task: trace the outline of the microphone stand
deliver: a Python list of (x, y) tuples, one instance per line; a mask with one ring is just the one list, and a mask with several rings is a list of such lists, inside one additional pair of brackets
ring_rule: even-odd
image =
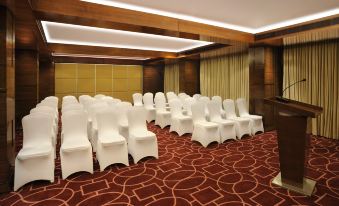
[(293, 86), (297, 84), (297, 83), (304, 82), (306, 81), (305, 77), (304, 79), (300, 80), (296, 82), (295, 82), (284, 89), (281, 96), (276, 96), (276, 99), (279, 101), (286, 103), (290, 102), (290, 99), (284, 98), (283, 95), (286, 90)]

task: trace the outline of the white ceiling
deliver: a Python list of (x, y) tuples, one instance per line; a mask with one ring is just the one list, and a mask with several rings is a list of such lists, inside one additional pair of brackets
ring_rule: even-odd
[(135, 10), (183, 19), (194, 21), (237, 30), (252, 33), (256, 33), (278, 28), (304, 22), (323, 17), (339, 14), (339, 0), (83, 0), (89, 2), (102, 4)]
[(108, 29), (92, 27), (76, 25), (42, 21), (43, 29), (48, 43), (72, 44), (81, 45), (122, 48), (135, 49), (148, 50), (172, 52), (179, 52), (211, 44), (211, 42), (209, 42), (194, 40), (164, 36), (124, 31)]

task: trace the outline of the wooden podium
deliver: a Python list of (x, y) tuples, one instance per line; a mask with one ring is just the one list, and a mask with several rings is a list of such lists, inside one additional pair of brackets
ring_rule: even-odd
[(265, 104), (270, 104), (275, 106), (278, 112), (277, 123), (278, 145), (279, 150), (280, 172), (272, 181), (272, 183), (305, 195), (311, 196), (313, 192), (316, 182), (304, 177), (305, 167), (305, 161), (307, 161), (309, 142), (310, 138), (308, 137), (311, 132), (311, 118), (315, 118), (322, 113), (323, 109), (320, 107), (296, 101), (290, 100), (281, 101), (281, 98), (273, 97), (264, 99)]

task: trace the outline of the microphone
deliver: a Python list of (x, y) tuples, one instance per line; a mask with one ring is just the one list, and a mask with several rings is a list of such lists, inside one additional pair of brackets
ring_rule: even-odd
[(292, 84), (288, 85), (283, 91), (281, 96), (276, 96), (276, 99), (279, 101), (287, 103), (291, 101), (288, 99), (283, 97), (285, 91), (291, 87), (301, 82), (305, 82), (306, 80), (306, 78), (304, 78), (304, 79), (297, 81)]

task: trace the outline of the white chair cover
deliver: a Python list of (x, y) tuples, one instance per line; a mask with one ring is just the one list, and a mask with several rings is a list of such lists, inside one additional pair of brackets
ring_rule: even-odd
[(235, 122), (231, 120), (222, 119), (219, 106), (217, 101), (215, 100), (210, 101), (212, 102), (207, 103), (207, 107), (209, 111), (210, 119), (210, 121), (218, 124), (219, 126), (220, 137), (220, 141), (221, 143), (229, 139), (236, 139), (236, 133), (235, 126)]
[(141, 93), (135, 93), (131, 96), (133, 97), (133, 102), (134, 106), (143, 106), (143, 101), (142, 103), (143, 97)]
[(164, 97), (165, 96), (160, 95), (158, 96), (156, 96), (154, 100), (155, 102), (156, 114), (155, 121), (155, 125), (157, 125), (161, 127), (162, 128), (166, 127), (166, 126), (170, 125), (171, 121), (171, 114), (170, 112), (166, 110), (166, 101)]
[(235, 110), (234, 101), (230, 99), (226, 99), (225, 101), (224, 99), (223, 106), (224, 106), (226, 119), (235, 121), (235, 125), (237, 137), (240, 139), (243, 135), (251, 135), (251, 125), (250, 120), (249, 118), (241, 117), (237, 117)]
[(179, 136), (181, 136), (186, 133), (192, 133), (193, 131), (193, 122), (191, 117), (189, 116), (184, 116), (182, 113), (182, 104), (180, 100), (178, 99), (172, 99), (169, 103), (171, 110), (171, 121), (170, 132), (174, 131), (178, 133)]
[(127, 140), (128, 140), (129, 134), (129, 125), (127, 115), (127, 111), (132, 108), (132, 104), (129, 102), (120, 102), (115, 105), (115, 109), (116, 108), (118, 112), (118, 117), (117, 115), (118, 120), (119, 130), (120, 135), (121, 135)]
[(219, 96), (214, 96), (210, 99), (216, 102), (218, 106), (219, 110), (220, 108), (220, 113), (223, 119), (224, 117), (225, 119), (225, 111), (222, 106), (222, 98)]
[(191, 108), (192, 104), (196, 102), (196, 100), (194, 98), (190, 97), (189, 97), (184, 100), (183, 109), (186, 113), (186, 115), (191, 116), (192, 116), (192, 112)]
[(92, 148), (87, 136), (87, 116), (85, 112), (80, 113), (77, 111), (73, 113), (68, 113), (62, 116), (62, 119), (64, 131), (64, 135), (62, 144), (60, 148), (60, 155), (62, 175), (63, 179), (76, 172), (82, 171), (86, 171), (93, 174), (93, 169)]
[(240, 117), (249, 118), (251, 122), (251, 134), (254, 135), (258, 132), (264, 132), (263, 122), (262, 120), (262, 116), (256, 115), (250, 115), (247, 108), (248, 108), (246, 104), (246, 100), (244, 98), (240, 98), (236, 100), (239, 113), (239, 115)]
[(103, 111), (97, 113), (98, 135), (97, 149), (96, 156), (98, 160), (100, 167), (101, 172), (108, 166), (115, 163), (120, 163), (124, 164), (128, 166), (129, 165), (128, 158), (128, 152), (126, 139), (122, 136), (119, 133), (118, 118), (117, 120), (118, 110), (111, 108), (108, 110), (103, 112)]
[(22, 119), (23, 133), (23, 147), (19, 152), (15, 160), (14, 188), (14, 191), (17, 191), (20, 187), (29, 182), (36, 180), (49, 180), (50, 182), (54, 182), (54, 154), (51, 136), (50, 138), (52, 127), (52, 121), (51, 117), (44, 114), (27, 115)]
[(192, 105), (192, 113), (193, 123), (194, 127), (192, 137), (192, 141), (197, 141), (201, 143), (204, 147), (207, 147), (210, 143), (215, 141), (219, 143), (220, 141), (220, 137), (219, 133), (218, 124), (211, 122), (207, 122), (205, 116), (205, 106), (203, 102), (197, 102), (193, 104)]
[(158, 148), (157, 139), (155, 134), (147, 130), (146, 123), (146, 110), (142, 107), (133, 107), (128, 111), (129, 133), (128, 144), (128, 148), (129, 152), (133, 158), (135, 164), (141, 159), (148, 156), (152, 156), (158, 159)]
[(153, 94), (148, 92), (149, 93), (145, 93), (143, 97), (144, 107), (146, 110), (146, 118), (147, 122), (151, 122), (151, 121), (155, 120), (155, 110), (153, 98)]

